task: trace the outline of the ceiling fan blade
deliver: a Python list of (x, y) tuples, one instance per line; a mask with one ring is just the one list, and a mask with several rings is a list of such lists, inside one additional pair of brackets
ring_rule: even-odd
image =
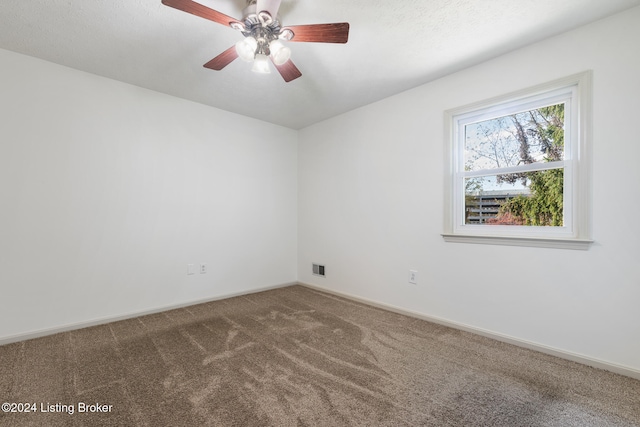
[(274, 20), (277, 16), (277, 14), (282, 0), (257, 0), (256, 5), (256, 12), (268, 11)]
[(285, 81), (285, 82), (289, 82), (298, 78), (302, 76), (302, 74), (290, 59), (282, 65), (276, 65), (274, 62), (274, 65)]
[(204, 67), (214, 70), (221, 70), (228, 65), (237, 58), (238, 58), (238, 54), (234, 45), (232, 47), (226, 50), (205, 64), (204, 63)]
[(335, 43), (347, 43), (349, 32), (349, 23), (343, 23), (319, 24), (285, 26), (281, 31), (289, 30), (294, 34), (290, 40), (291, 42), (312, 42)]
[(232, 23), (242, 24), (238, 20), (222, 13), (190, 0), (162, 0), (162, 4), (212, 21), (229, 27)]

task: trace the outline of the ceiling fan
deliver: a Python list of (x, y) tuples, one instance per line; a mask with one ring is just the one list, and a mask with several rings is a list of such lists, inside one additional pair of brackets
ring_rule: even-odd
[(347, 43), (350, 23), (341, 23), (298, 25), (283, 27), (277, 14), (281, 0), (247, 0), (247, 6), (244, 10), (242, 20), (238, 20), (191, 0), (162, 0), (162, 4), (172, 7), (232, 28), (241, 32), (245, 38), (204, 65), (204, 67), (214, 70), (221, 70), (237, 58), (253, 63), (252, 70), (259, 73), (270, 73), (269, 58), (287, 83), (303, 75), (290, 59), (291, 53), (290, 49), (284, 45), (281, 41), (303, 42)]

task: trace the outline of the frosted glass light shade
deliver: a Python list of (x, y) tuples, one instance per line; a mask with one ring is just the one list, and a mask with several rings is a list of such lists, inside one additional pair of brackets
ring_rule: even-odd
[(267, 56), (263, 54), (256, 54), (252, 69), (252, 71), (258, 73), (267, 74), (271, 72), (269, 65), (269, 60)]
[(282, 65), (290, 59), (291, 55), (291, 50), (283, 45), (279, 40), (275, 40), (270, 43), (269, 47), (273, 61), (277, 65)]
[(252, 62), (255, 56), (255, 52), (257, 48), (257, 42), (255, 38), (251, 37), (246, 37), (246, 38), (236, 43), (235, 47), (239, 57), (243, 60), (248, 62)]

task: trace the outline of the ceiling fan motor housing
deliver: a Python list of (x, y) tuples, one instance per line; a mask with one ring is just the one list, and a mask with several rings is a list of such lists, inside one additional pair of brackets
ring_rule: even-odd
[(287, 29), (283, 33), (279, 17), (272, 17), (268, 12), (264, 11), (258, 12), (256, 9), (256, 0), (250, 0), (248, 5), (243, 12), (243, 20), (244, 28), (239, 29), (245, 37), (253, 37), (258, 43), (256, 53), (270, 55), (269, 44), (273, 41), (282, 38), (288, 39)]

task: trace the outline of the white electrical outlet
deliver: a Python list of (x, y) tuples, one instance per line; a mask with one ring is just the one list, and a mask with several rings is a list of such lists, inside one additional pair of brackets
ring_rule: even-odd
[(409, 270), (409, 283), (412, 284), (417, 284), (417, 274), (418, 272), (414, 270)]
[(194, 275), (195, 273), (195, 264), (188, 264), (187, 267), (187, 274), (190, 275)]
[(206, 264), (202, 263), (200, 265), (200, 274), (206, 274), (207, 270), (207, 268)]

